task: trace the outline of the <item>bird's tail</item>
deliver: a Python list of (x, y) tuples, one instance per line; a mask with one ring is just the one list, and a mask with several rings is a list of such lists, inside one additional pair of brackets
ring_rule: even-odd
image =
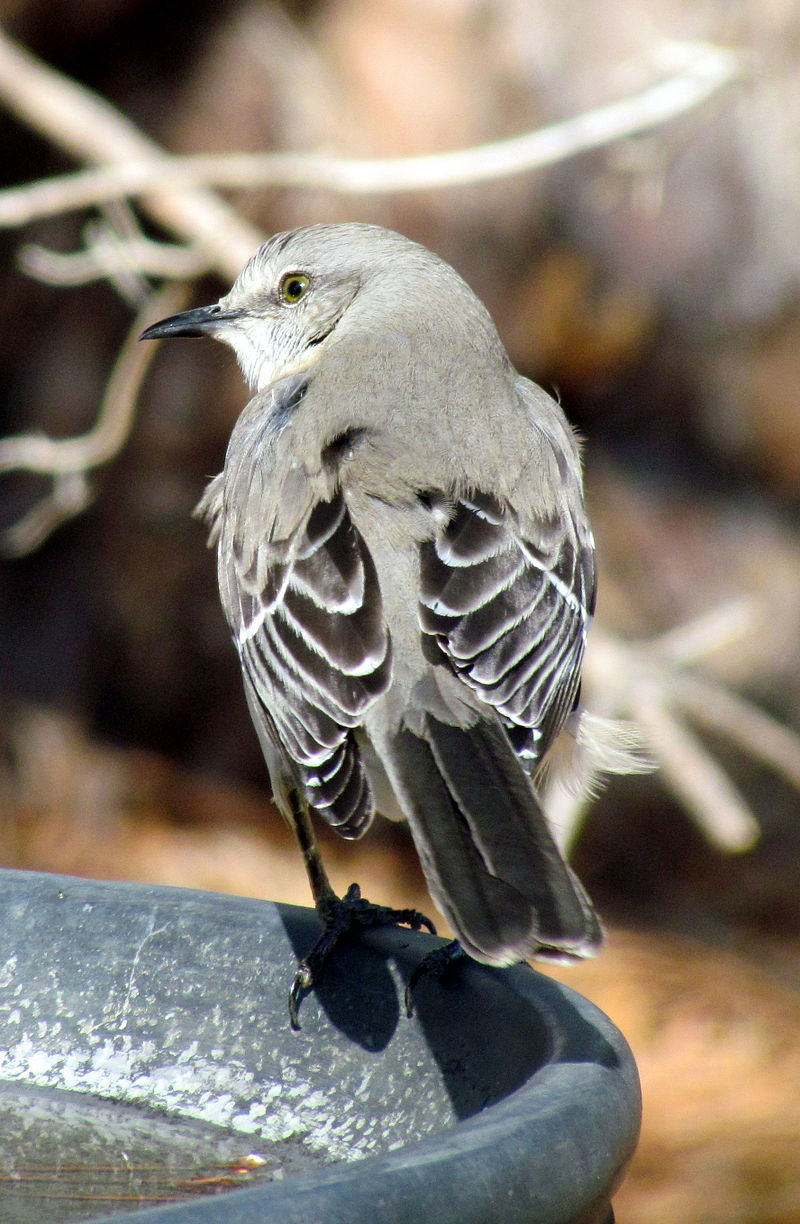
[(449, 725), (426, 713), (421, 735), (406, 729), (387, 734), (379, 753), (411, 828), (431, 894), (451, 924), (466, 951), (479, 960), (492, 965), (507, 965), (530, 956), (569, 960), (594, 954), (603, 942), (603, 929), (579, 881), (560, 855), (535, 792), (501, 727), (483, 719), (466, 728)]

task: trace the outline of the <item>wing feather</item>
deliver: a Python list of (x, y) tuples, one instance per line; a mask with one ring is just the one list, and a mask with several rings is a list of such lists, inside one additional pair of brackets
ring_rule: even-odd
[(220, 550), (220, 585), (226, 610), (252, 696), (251, 705), (261, 733), (276, 744), (309, 804), (345, 836), (356, 837), (367, 828), (374, 811), (374, 802), (354, 733), (369, 708), (388, 687), (391, 677), (391, 648), (374, 564), (362, 536), (354, 526), (340, 489), (326, 501), (317, 502), (290, 540), (279, 547), (265, 539), (263, 547), (249, 550), (247, 570), (235, 549)]
[(581, 663), (593, 604), (595, 577), (592, 538), (569, 519), (544, 516), (524, 524), (509, 506), (488, 493), (478, 492), (460, 498), (439, 535), (421, 546), (420, 614), (423, 631), (434, 637), (457, 674), (485, 701), (497, 710), (526, 768), (535, 771), (574, 706), (579, 692)]

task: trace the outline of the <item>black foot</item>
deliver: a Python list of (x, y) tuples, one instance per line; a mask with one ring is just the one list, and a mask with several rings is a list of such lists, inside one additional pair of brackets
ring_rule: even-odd
[(405, 994), (405, 1003), (406, 1011), (409, 1018), (413, 1013), (413, 993), (419, 981), (424, 977), (440, 978), (448, 972), (452, 964), (466, 955), (457, 939), (445, 945), (436, 949), (425, 956), (413, 972), (406, 987)]
[(292, 1029), (300, 1030), (298, 1012), (301, 999), (320, 978), (327, 960), (341, 938), (355, 927), (371, 927), (385, 925), (406, 925), (415, 930), (423, 928), (436, 935), (435, 927), (427, 917), (413, 909), (395, 909), (374, 904), (363, 898), (358, 884), (352, 884), (343, 898), (333, 897), (325, 903), (324, 910), (319, 907), (324, 926), (322, 935), (306, 957), (300, 962), (289, 996), (289, 1012)]

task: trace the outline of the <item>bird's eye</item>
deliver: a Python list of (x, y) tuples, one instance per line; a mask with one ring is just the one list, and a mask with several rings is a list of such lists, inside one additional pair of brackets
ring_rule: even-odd
[(292, 272), (283, 276), (279, 285), (279, 294), (284, 303), (292, 305), (300, 301), (306, 294), (310, 286), (310, 279), (305, 273)]

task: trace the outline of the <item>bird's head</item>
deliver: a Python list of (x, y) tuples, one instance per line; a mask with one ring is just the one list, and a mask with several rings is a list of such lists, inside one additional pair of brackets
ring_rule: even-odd
[(276, 235), (259, 249), (243, 270), (229, 292), (213, 305), (186, 311), (153, 324), (142, 333), (141, 339), (211, 336), (232, 346), (251, 389), (261, 391), (277, 380), (312, 366), (368, 284), (372, 301), (377, 304), (382, 296), (378, 284), (382, 271), (406, 260), (411, 266), (434, 258), (406, 238), (375, 226), (351, 225), (318, 225)]

